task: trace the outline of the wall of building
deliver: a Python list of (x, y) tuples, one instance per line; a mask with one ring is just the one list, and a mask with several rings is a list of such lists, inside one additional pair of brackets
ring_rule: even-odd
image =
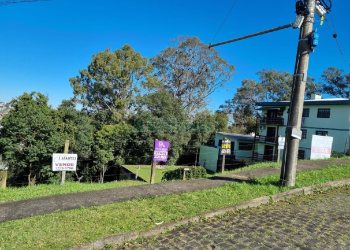
[[(343, 153), (348, 151), (350, 147), (350, 134), (349, 130), (350, 126), (350, 108), (346, 105), (307, 105), (303, 107), (309, 109), (309, 117), (302, 117), (302, 124), (301, 128), (306, 130), (306, 138), (301, 138), (299, 148), (305, 152), (305, 157), (307, 160), (310, 156), (312, 135), (316, 134), (316, 130), (327, 131), (328, 135), (333, 137), (333, 144), (332, 151)], [(278, 136), (285, 136), (285, 129), (287, 124), (288, 116), (287, 112), (288, 108), (287, 107), (283, 113), (284, 122), (284, 126), (279, 126), (278, 131)], [(319, 108), (330, 108), (330, 118), (318, 118), (317, 113)], [(278, 127), (271, 125), (260, 126), (260, 135), (266, 135), (268, 127)], [(256, 147), (259, 154), (264, 154), (264, 144), (260, 144)], [(266, 116), (266, 109), (262, 111)]]
[(214, 147), (206, 146), (202, 145), (200, 148), (199, 160), (199, 164), (205, 168), (210, 171), (215, 172), (217, 171), (217, 164), (219, 152), (219, 149)]

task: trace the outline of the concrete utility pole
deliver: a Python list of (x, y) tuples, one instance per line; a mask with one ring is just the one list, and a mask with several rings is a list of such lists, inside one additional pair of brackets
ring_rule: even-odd
[(300, 131), (303, 108), (305, 88), (307, 79), (307, 75), (309, 59), (309, 55), (312, 50), (310, 44), (310, 39), (312, 35), (313, 29), (315, 6), (316, 5), (315, 0), (305, 0), (306, 10), (304, 14), (304, 20), (300, 30), (299, 41), (296, 59), (293, 83), (288, 122), (286, 129), (286, 140), (282, 162), (280, 181), (283, 186), (295, 186), (296, 171), (299, 143), (301, 135), (301, 131)]

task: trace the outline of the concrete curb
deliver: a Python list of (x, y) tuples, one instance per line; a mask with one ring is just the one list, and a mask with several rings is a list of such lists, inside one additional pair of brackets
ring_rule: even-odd
[(203, 219), (206, 219), (249, 208), (258, 207), (258, 206), (281, 201), (286, 200), (292, 198), (296, 196), (313, 194), (313, 193), (339, 187), (350, 185), (350, 179), (343, 179), (345, 180), (334, 181), (302, 188), (293, 189), (285, 192), (276, 194), (271, 196), (265, 196), (254, 199), (240, 203), (240, 204), (220, 209), (197, 216), (186, 219), (176, 222), (169, 223), (161, 225), (149, 230), (141, 232), (129, 232), (111, 236), (94, 242), (74, 247), (73, 250), (101, 249), (107, 244), (112, 244), (119, 245), (126, 241), (131, 241), (140, 238), (152, 237), (160, 234), (166, 231), (168, 231), (187, 224), (189, 223), (198, 222)]

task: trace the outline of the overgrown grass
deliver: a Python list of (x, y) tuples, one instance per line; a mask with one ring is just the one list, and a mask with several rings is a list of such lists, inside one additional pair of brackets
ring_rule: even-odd
[[(145, 181), (149, 183), (150, 181), (151, 170), (151, 166), (149, 165), (125, 165), (124, 167), (128, 169), (131, 172), (135, 174)], [(157, 167), (156, 170), (155, 179), (155, 183), (160, 183), (165, 172), (170, 170), (174, 170), (182, 166), (163, 166), (161, 167)]]
[(33, 186), (22, 187), (14, 188), (16, 187), (11, 187), (4, 189), (0, 189), (0, 203), (4, 202), (21, 200), (53, 195), (66, 194), (71, 193), (91, 191), (98, 190), (114, 188), (130, 186), (145, 184), (144, 182), (136, 181), (113, 181), (115, 182), (102, 183), (104, 184), (96, 183), (89, 183), (69, 182), (65, 182), (65, 185), (53, 184), (41, 184)]
[[(275, 185), (278, 180), (278, 175), (256, 179), (256, 182), (248, 183), (233, 183), (221, 187), (181, 194), (134, 200), (96, 207), (84, 208), (14, 221), (1, 223), (0, 232), (0, 249), (61, 249), (92, 241), (115, 234), (124, 232), (145, 230), (154, 227), (155, 223), (175, 221), (201, 214), (208, 211), (240, 203), (240, 202), (266, 195), (271, 195), (286, 190)], [(301, 172), (297, 174), (297, 183), (298, 187), (311, 185), (350, 177), (350, 165), (341, 165), (339, 166), (332, 166), (319, 170)]]

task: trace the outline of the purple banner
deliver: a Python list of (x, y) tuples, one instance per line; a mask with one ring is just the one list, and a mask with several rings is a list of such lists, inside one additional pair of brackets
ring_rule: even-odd
[(154, 153), (153, 157), (153, 161), (160, 162), (166, 162), (168, 158), (168, 152), (170, 145), (169, 141), (165, 141), (157, 140), (156, 138), (155, 142)]

